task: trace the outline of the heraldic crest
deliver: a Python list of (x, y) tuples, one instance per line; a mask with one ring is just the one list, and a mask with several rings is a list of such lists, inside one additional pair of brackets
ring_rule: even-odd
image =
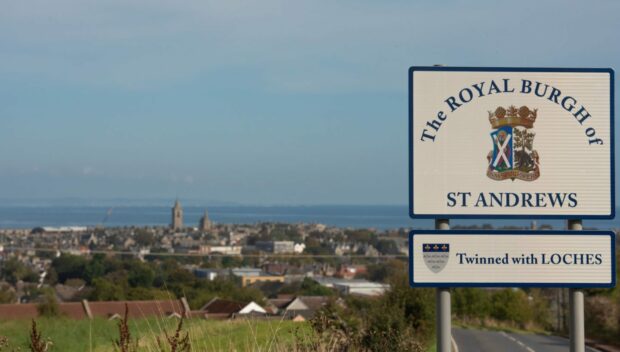
[(506, 109), (500, 106), (494, 111), (489, 111), (489, 120), (494, 131), (490, 134), (493, 142), (493, 149), (487, 156), (488, 164), (487, 176), (494, 180), (500, 181), (508, 179), (514, 180), (533, 181), (540, 177), (539, 156), (537, 151), (533, 149), (533, 141), (536, 134), (532, 129), (537, 117), (537, 109), (531, 109), (526, 106), (518, 108), (511, 106)]
[(438, 273), (444, 269), (446, 265), (449, 260), (450, 254), (450, 244), (444, 243), (424, 243), (422, 247), (423, 253), (423, 258), (424, 262), (429, 269), (434, 273)]

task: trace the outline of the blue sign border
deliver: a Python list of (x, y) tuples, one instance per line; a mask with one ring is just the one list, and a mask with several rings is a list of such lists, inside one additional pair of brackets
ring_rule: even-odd
[[(558, 287), (581, 288), (612, 288), (616, 286), (616, 268), (615, 235), (612, 231), (528, 231), (520, 230), (516, 231), (502, 230), (414, 230), (409, 233), (409, 283), (412, 288), (425, 287), (439, 287), (443, 288), (456, 287), (538, 287), (545, 288)], [(530, 235), (580, 235), (603, 236), (610, 236), (612, 265), (611, 272), (611, 282), (607, 284), (579, 283), (535, 283), (519, 282), (499, 283), (477, 282), (463, 283), (455, 282), (447, 283), (443, 282), (439, 283), (416, 283), (414, 279), (413, 270), (413, 237), (417, 234), (446, 235), (521, 235), (525, 236)]]
[[(614, 219), (616, 210), (615, 199), (615, 161), (614, 102), (614, 71), (610, 68), (526, 68), (504, 67), (456, 67), (434, 66), (414, 66), (409, 68), (409, 75), (408, 79), (409, 85), (408, 96), (409, 106), (409, 215), (412, 219), (447, 218), (456, 219), (530, 219), (534, 218), (545, 219)], [(413, 73), (416, 71), (434, 71), (457, 72), (549, 72), (582, 73), (610, 73), (610, 159), (611, 163), (610, 167), (611, 177), (611, 207), (609, 215), (545, 215), (535, 214), (509, 215), (493, 214), (495, 215), (471, 214), (415, 214), (413, 204), (413, 196), (414, 192), (413, 187)]]

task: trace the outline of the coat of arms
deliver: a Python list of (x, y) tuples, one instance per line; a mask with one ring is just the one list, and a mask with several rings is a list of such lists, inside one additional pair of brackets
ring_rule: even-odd
[(422, 244), (423, 258), (426, 265), (433, 273), (438, 273), (444, 269), (449, 259), (449, 255), (450, 245), (445, 243), (441, 244), (434, 243), (436, 244)]
[(533, 149), (533, 144), (535, 133), (532, 129), (537, 116), (537, 109), (531, 109), (526, 106), (518, 108), (511, 106), (507, 109), (499, 107), (494, 111), (489, 111), (489, 120), (494, 130), (491, 134), (494, 149), (487, 155), (488, 164), (487, 175), (491, 179), (499, 181), (509, 179), (513, 180), (518, 179), (525, 181), (534, 181), (540, 176), (539, 157), (537, 151)]

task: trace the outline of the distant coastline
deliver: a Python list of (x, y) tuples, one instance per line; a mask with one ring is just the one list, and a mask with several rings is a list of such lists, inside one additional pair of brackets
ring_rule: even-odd
[[(206, 207), (211, 218), (215, 223), (232, 224), (253, 224), (263, 222), (294, 223), (319, 223), (331, 226), (347, 228), (375, 228), (381, 230), (403, 228), (433, 228), (433, 220), (413, 220), (408, 217), (408, 209), (406, 205), (333, 205), (279, 206), (225, 205), (196, 205), (191, 201), (185, 201), (185, 219), (187, 226), (196, 226)], [(134, 226), (169, 226), (170, 205), (137, 205), (125, 202), (101, 205), (39, 205), (35, 203), (28, 205), (3, 202), (0, 206), (0, 228), (17, 228), (26, 229), (41, 226), (96, 226), (101, 225), (111, 227)], [(531, 221), (526, 220), (452, 220), (452, 226), (467, 226), (489, 224), (495, 228), (507, 226), (530, 227)], [(583, 222), (586, 227), (602, 229), (611, 229), (620, 228), (620, 221), (615, 220), (593, 220)], [(550, 225), (556, 229), (563, 229), (566, 225), (562, 220), (536, 220), (537, 226)]]

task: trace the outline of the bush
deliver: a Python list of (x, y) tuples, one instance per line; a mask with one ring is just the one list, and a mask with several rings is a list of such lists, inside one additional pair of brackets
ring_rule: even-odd
[(452, 299), (453, 313), (457, 316), (464, 319), (469, 319), (473, 318), (478, 319), (483, 319), (489, 315), (491, 308), (489, 292), (479, 288), (458, 288), (453, 290)]
[(15, 292), (10, 285), (4, 283), (0, 283), (0, 304), (8, 303), (12, 303), (16, 301), (16, 296)]
[(388, 280), (391, 286), (390, 290), (381, 297), (367, 298), (351, 296), (347, 298), (346, 308), (331, 304), (324, 308), (311, 322), (313, 328), (319, 337), (318, 341), (334, 346), (336, 351), (424, 351), (423, 347), (428, 345), (434, 335), (434, 289), (413, 289), (409, 287), (406, 274), (403, 270), (395, 274)]
[(611, 337), (617, 337), (620, 332), (620, 310), (614, 303), (610, 297), (600, 296), (596, 296), (592, 297), (588, 297), (585, 301), (585, 325), (588, 333), (603, 339), (609, 339)]
[(512, 322), (517, 324), (522, 328), (533, 319), (533, 314), (527, 294), (523, 290), (504, 289), (494, 293), (491, 298), (491, 317), (492, 317), (498, 320)]
[(93, 280), (93, 285), (94, 289), (90, 295), (90, 299), (94, 301), (116, 301), (125, 300), (125, 289), (123, 286), (115, 284), (114, 281), (104, 278), (98, 278)]
[(37, 306), (37, 310), (40, 315), (46, 317), (55, 317), (60, 315), (59, 305), (56, 298), (54, 291), (52, 289), (48, 289), (43, 296), (43, 300)]

